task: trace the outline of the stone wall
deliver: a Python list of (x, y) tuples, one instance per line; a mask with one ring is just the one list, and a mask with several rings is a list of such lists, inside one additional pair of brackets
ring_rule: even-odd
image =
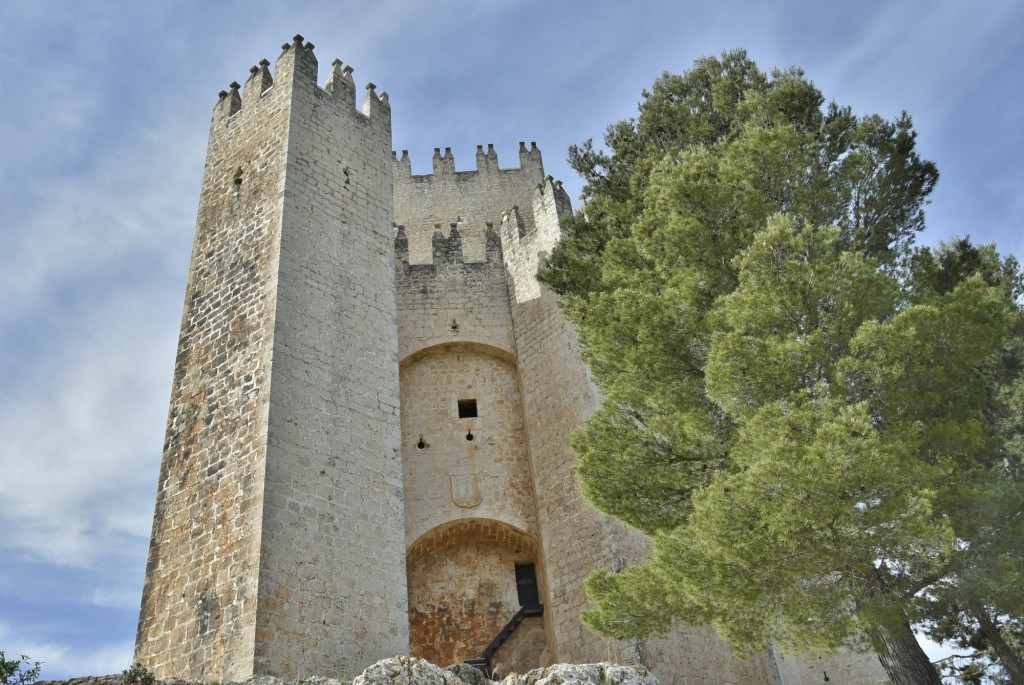
[(438, 230), (431, 235), (431, 259), (425, 263), (410, 264), (408, 240), (404, 230), (400, 228), (395, 241), (399, 344), (399, 359), (404, 360), (414, 353), (439, 345), (466, 343), (495, 348), (497, 353), (514, 359), (515, 349), (509, 300), (499, 240), (493, 231), (485, 231), (484, 236), (486, 248), (483, 261), (466, 262), (463, 249), (465, 242), (458, 229), (453, 228), (446, 234)]
[(386, 97), (379, 97), (370, 84), (357, 111), (354, 82), (337, 62), (324, 90), (317, 86), (317, 64), (310, 47), (293, 46), (296, 61), (282, 217), (282, 231), (269, 422), (254, 671), (286, 677), (299, 676), (297, 664), (310, 672), (354, 675), (368, 663), (405, 650), (408, 644), (401, 456), (400, 451), (396, 304), (394, 294), (390, 108)]
[(666, 637), (648, 640), (642, 645), (643, 661), (664, 685), (704, 685), (711, 683), (726, 685), (784, 685), (771, 681), (764, 655), (758, 654), (745, 659), (739, 659), (733, 654), (730, 644), (718, 636), (711, 626), (676, 625)]
[[(411, 650), (415, 655), (442, 663), (478, 657), (518, 609), (514, 569), (516, 562), (530, 562), (540, 567), (536, 507), (525, 436), (510, 303), (500, 242), (494, 228), (502, 207), (526, 200), (542, 173), (539, 150), (522, 148), (520, 169), (499, 169), (495, 153), (478, 153), (478, 171), (455, 172), (452, 156), (435, 154), (433, 176), (412, 176), (407, 154), (395, 162), (396, 264), (401, 370), (401, 411), (410, 612)], [(460, 401), (473, 407), (471, 412), (460, 409)]]
[[(477, 170), (455, 172), (455, 160), (449, 148), (443, 156), (437, 148), (432, 159), (434, 173), (429, 175), (412, 175), (411, 161), (406, 151), (393, 161), (395, 190), (394, 197), (396, 224), (403, 229), (408, 241), (408, 260), (411, 265), (432, 263), (432, 239), (437, 230), (446, 235), (451, 227), (457, 228), (462, 237), (462, 249), (468, 262), (484, 261), (485, 255), (485, 234), (488, 226), (496, 227), (500, 223), (502, 212), (512, 206), (529, 207), (536, 187), (543, 179), (542, 155), (534, 143), (528, 148), (520, 142), (519, 168), (501, 169), (492, 146), (486, 153), (480, 145), (476, 155)], [(532, 229), (531, 218), (526, 216), (526, 230)]]
[(531, 616), (525, 618), (493, 655), (490, 664), (494, 677), (503, 677), (511, 673), (525, 673), (535, 668), (550, 665), (551, 661), (548, 657), (545, 624), (542, 616)]
[(628, 662), (632, 657), (625, 645), (612, 645), (617, 653), (609, 655), (610, 644), (583, 627), (579, 613), (587, 606), (583, 582), (588, 573), (597, 567), (611, 567), (618, 558), (638, 559), (646, 551), (646, 542), (638, 533), (598, 513), (583, 500), (574, 470), (576, 461), (569, 447), (570, 432), (593, 412), (600, 401), (582, 361), (575, 332), (559, 311), (554, 293), (541, 287), (535, 277), (539, 265), (561, 237), (559, 216), (569, 209), (565, 193), (549, 179), (535, 190), (527, 213), (512, 211), (505, 214), (500, 230), (510, 292), (524, 414), (541, 531), (542, 553), (546, 563), (549, 601), (544, 617), (551, 636), (553, 661), (579, 662), (620, 659), (619, 649)]
[[(482, 518), (500, 521), (536, 537), (538, 533), (532, 483), (526, 452), (516, 369), (509, 362), (475, 348), (454, 345), (446, 348), (433, 348), (403, 364), (401, 372), (402, 442), (404, 455), (406, 542), (408, 546), (435, 527), (462, 518)], [(472, 401), (474, 417), (460, 418), (459, 400), (465, 405)]]
[(776, 647), (772, 647), (766, 658), (774, 685), (825, 685), (825, 683), (854, 683), (863, 684), (884, 683), (888, 681), (888, 676), (875, 654), (854, 652), (843, 650), (832, 656), (792, 655), (784, 653)]

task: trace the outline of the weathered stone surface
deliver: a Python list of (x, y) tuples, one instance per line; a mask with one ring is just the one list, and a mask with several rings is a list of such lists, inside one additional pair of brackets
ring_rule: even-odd
[[(78, 677), (66, 680), (45, 680), (37, 681), (34, 685), (123, 685), (123, 676), (119, 675), (93, 676)], [(181, 682), (174, 679), (169, 679), (160, 685), (176, 685)]]
[(549, 663), (546, 646), (546, 633), (543, 616), (532, 616), (525, 619), (491, 657), (490, 666), (492, 673), (504, 675), (514, 672), (525, 673)]
[[(350, 681), (318, 676), (311, 676), (292, 681), (272, 676), (255, 676), (239, 681), (228, 681), (220, 685), (448, 685), (487, 685), (493, 683), (479, 670), (467, 664), (456, 664), (442, 668), (422, 659), (408, 656), (397, 656), (378, 661)], [(659, 685), (658, 680), (644, 668), (607, 663), (580, 664), (558, 664), (520, 674), (510, 674), (501, 681), (504, 685)], [(108, 675), (75, 678), (62, 681), (40, 681), (36, 685), (123, 685), (122, 675)], [(157, 685), (205, 685), (201, 682), (168, 678), (157, 681)]]
[(626, 666), (609, 663), (594, 663), (590, 664), (558, 664), (532, 670), (524, 674), (510, 674), (501, 682), (505, 685), (659, 685), (657, 678), (643, 667)]
[[(610, 663), (595, 663), (591, 664), (559, 664), (535, 669), (523, 674), (511, 673), (501, 681), (502, 685), (659, 685), (658, 680), (643, 667), (624, 666)], [(353, 680), (352, 685), (482, 685), (488, 682), (477, 669), (463, 664), (443, 669), (424, 660), (402, 656), (380, 661), (371, 666)]]
[(225, 92), (214, 111), (180, 338), (135, 657), (160, 677), (175, 675), (206, 681), (231, 681), (254, 674), (302, 677), (296, 669), (353, 676), (364, 663), (408, 649), (394, 270), (390, 107), (369, 89), (361, 111), (356, 109), (354, 85), (342, 69), (334, 69), (324, 89), (318, 85), (318, 64), (311, 45), (298, 36), (278, 58), (272, 80), (264, 64), (245, 85), (243, 94)]
[[(317, 676), (313, 676), (294, 681), (289, 681), (273, 676), (253, 676), (243, 680), (220, 683), (216, 685), (350, 685), (350, 680), (341, 681), (337, 679)], [(37, 681), (36, 685), (124, 685), (123, 675), (118, 674), (113, 675), (80, 677), (66, 680)], [(201, 681), (180, 679), (171, 677), (154, 681), (156, 685), (212, 685), (213, 681)]]
[(445, 670), (452, 672), (468, 685), (491, 685), (492, 681), (488, 679), (484, 673), (475, 667), (468, 664), (461, 663), (447, 666)]
[(352, 681), (352, 685), (466, 685), (464, 681), (455, 673), (437, 666), (425, 660), (406, 656), (400, 656), (379, 661), (369, 667)]

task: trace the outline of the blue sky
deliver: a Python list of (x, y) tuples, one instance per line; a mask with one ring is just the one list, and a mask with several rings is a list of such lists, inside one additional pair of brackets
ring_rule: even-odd
[(458, 169), (472, 169), (476, 144), (494, 143), (504, 166), (517, 164), (518, 140), (538, 141), (548, 169), (576, 197), (581, 184), (564, 163), (568, 145), (601, 136), (607, 123), (633, 115), (641, 91), (665, 70), (683, 71), (698, 57), (744, 46), (762, 67), (799, 65), (830, 99), (891, 118), (906, 110), (914, 116), (921, 154), (938, 163), (942, 176), (928, 211), (927, 243), (959, 234), (998, 244), (1001, 253), (1024, 254), (1024, 4), (1017, 0), (805, 2), (650, 0), (565, 2), (533, 0), (395, 0), (312, 2), (6, 0), (0, 4), (2, 101), (0, 112), (0, 649), (42, 660), (46, 678), (119, 672), (130, 662), (210, 112), (219, 92), (298, 33), (317, 45), (322, 82), (333, 57), (355, 66), (356, 83), (374, 82), (392, 97), (395, 149), (409, 148), (415, 173), (428, 173), (433, 147), (452, 146)]

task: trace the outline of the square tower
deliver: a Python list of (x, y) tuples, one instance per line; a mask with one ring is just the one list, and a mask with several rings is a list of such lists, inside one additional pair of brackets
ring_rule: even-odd
[(227, 681), (259, 673), (291, 678), (312, 674), (352, 674), (378, 659), (408, 650), (394, 271), (390, 105), (370, 84), (358, 111), (351, 71), (336, 60), (325, 89), (318, 86), (314, 47), (297, 35), (279, 56), (272, 76), (266, 59), (253, 68), (244, 88), (233, 82), (214, 109), (175, 372), (135, 656), (161, 677)]

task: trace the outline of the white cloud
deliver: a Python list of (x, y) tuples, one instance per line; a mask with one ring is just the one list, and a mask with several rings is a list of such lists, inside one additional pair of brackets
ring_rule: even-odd
[[(192, 206), (198, 185), (199, 163), (186, 163), (201, 154), (200, 131), (185, 133), (169, 120), (160, 131), (150, 130), (138, 138), (125, 140), (98, 161), (89, 176), (69, 179), (51, 179), (52, 187), (39, 193), (46, 199), (29, 210), (23, 224), (9, 228), (0, 262), (0, 290), (8, 294), (11, 304), (0, 315), (0, 323), (8, 322), (13, 315), (37, 311), (42, 298), (61, 285), (84, 279), (93, 280), (107, 276), (111, 269), (124, 270), (145, 259), (160, 265), (173, 256), (184, 256), (195, 214)], [(167, 136), (179, 141), (177, 145), (168, 145)]]
[[(849, 22), (849, 33), (837, 37), (832, 49), (814, 57), (818, 63), (811, 77), (828, 83), (827, 94), (862, 111), (877, 111), (890, 118), (905, 109), (934, 126), (941, 126), (960, 100), (986, 72), (999, 55), (1012, 48), (997, 38), (1021, 11), (1018, 2), (991, 2), (983, 12), (971, 5), (958, 3), (900, 3), (879, 5), (877, 13), (861, 13)], [(857, 94), (859, 100), (851, 103), (849, 96), (836, 96), (834, 86), (839, 86), (846, 94)], [(849, 11), (860, 13), (859, 9), (851, 5)]]
[(176, 307), (155, 297), (153, 291), (124, 290), (69, 320), (55, 358), (36, 361), (35, 368), (20, 385), (0, 390), (0, 434), (5, 438), (0, 460), (0, 520), (8, 531), (2, 544), (59, 565), (90, 566), (111, 555), (137, 554), (141, 539), (147, 539), (174, 346)]
[(33, 662), (41, 662), (43, 670), (41, 675), (45, 678), (57, 678), (72, 675), (106, 675), (119, 673), (131, 664), (135, 643), (128, 641), (121, 641), (102, 645), (98, 647), (75, 647), (35, 639), (25, 636), (21, 631), (0, 622), (0, 644), (5, 645), (5, 656), (9, 658), (25, 655)]
[(87, 604), (100, 607), (135, 610), (139, 609), (141, 598), (141, 578), (139, 584), (131, 587), (107, 588), (95, 588), (82, 600)]
[[(5, 531), (0, 547), (13, 558), (81, 568), (108, 568), (143, 556), (148, 538), (184, 275), (194, 218), (205, 132), (163, 91), (148, 101), (165, 103), (158, 118), (137, 118), (115, 130), (89, 129), (103, 119), (93, 111), (103, 91), (96, 87), (77, 97), (68, 88), (87, 84), (82, 63), (49, 64), (40, 70), (54, 79), (48, 107), (17, 109), (31, 124), (10, 137), (8, 148), (38, 155), (25, 167), (10, 165), (16, 184), (5, 189), (13, 199), (1, 210), (8, 216), (0, 240), (0, 291), (6, 294), (0, 313), (0, 340), (9, 343), (0, 390), (0, 525)], [(29, 96), (47, 82), (29, 84)], [(8, 64), (14, 51), (6, 50), (1, 57)], [(100, 30), (90, 50), (103, 43)], [(87, 64), (105, 60), (90, 53)], [(83, 148), (92, 151), (87, 159), (78, 158)], [(109, 604), (113, 596), (96, 596)], [(25, 21), (39, 21), (25, 12)]]

